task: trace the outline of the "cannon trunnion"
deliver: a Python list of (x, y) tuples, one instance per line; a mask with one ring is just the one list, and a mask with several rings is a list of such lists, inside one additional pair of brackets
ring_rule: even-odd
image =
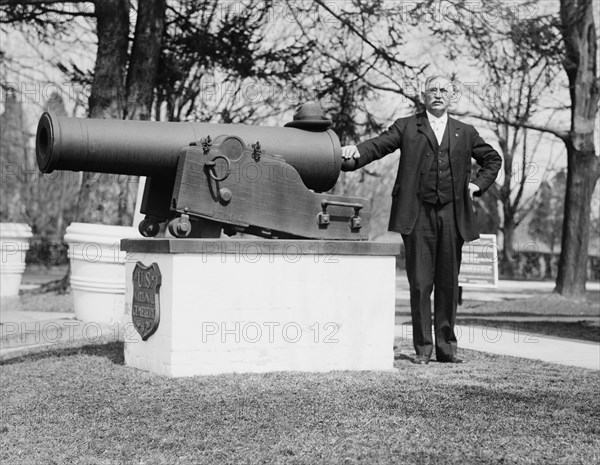
[(341, 147), (334, 131), (307, 131), (302, 129), (199, 123), (160, 123), (156, 122), (62, 118), (44, 112), (39, 122), (36, 143), (36, 154), (39, 167), (44, 172), (61, 169), (147, 176), (140, 212), (146, 216), (139, 226), (142, 236), (151, 237), (159, 233), (161, 223), (168, 222), (169, 231), (176, 237), (219, 237), (222, 231), (229, 235), (242, 232), (263, 237), (368, 240), (370, 205), (367, 199), (324, 194), (336, 183), (341, 169)]

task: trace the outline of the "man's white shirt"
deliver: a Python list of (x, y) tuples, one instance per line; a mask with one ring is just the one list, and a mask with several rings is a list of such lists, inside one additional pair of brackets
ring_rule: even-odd
[(426, 111), (429, 123), (434, 133), (439, 144), (441, 145), (445, 129), (446, 129), (448, 118), (447, 111), (442, 116), (438, 118), (436, 117), (428, 111)]

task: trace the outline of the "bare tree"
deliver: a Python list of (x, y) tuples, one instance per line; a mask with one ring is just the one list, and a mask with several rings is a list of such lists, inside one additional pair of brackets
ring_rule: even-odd
[[(137, 18), (131, 52), (129, 52), (129, 39), (131, 10), (129, 0), (104, 0), (95, 3), (95, 10), (98, 44), (89, 103), (89, 116), (93, 118), (111, 118), (150, 119), (151, 109), (158, 68), (158, 58), (161, 48), (164, 23), (165, 0), (147, 0), (138, 4)], [(127, 176), (98, 175), (94, 173), (84, 173), (77, 204), (79, 221), (109, 224), (132, 225), (137, 185), (137, 179)]]
[[(45, 23), (63, 33), (70, 22), (80, 17), (95, 19), (97, 41), (96, 58), (91, 80), (91, 91), (89, 99), (88, 115), (93, 118), (150, 118), (154, 85), (155, 84), (164, 23), (165, 0), (148, 0), (138, 3), (137, 15), (132, 15), (130, 0), (105, 0), (93, 2), (94, 11), (88, 11), (85, 7), (65, 8), (69, 5), (89, 5), (90, 2), (73, 1), (55, 1), (23, 0), (10, 2), (1, 0), (0, 5), (6, 6), (6, 21), (15, 26), (32, 28), (41, 40), (51, 41), (53, 37), (44, 30)], [(101, 176), (91, 173), (84, 173), (77, 201), (76, 221), (130, 225), (133, 217), (133, 207), (138, 184), (129, 177)], [(62, 69), (81, 79), (83, 73), (74, 64), (70, 68), (61, 63)], [(132, 16), (137, 18), (132, 42), (130, 36)]]
[(529, 234), (534, 238), (539, 239), (547, 245), (552, 253), (561, 240), (561, 230), (564, 219), (564, 209), (566, 178), (566, 171), (563, 170), (555, 175), (550, 181), (544, 181), (540, 188), (540, 201), (538, 207), (532, 214), (532, 218), (529, 224)]
[(9, 91), (4, 100), (4, 111), (0, 116), (0, 163), (2, 178), (0, 186), (0, 220), (4, 222), (27, 222), (26, 210), (29, 194), (26, 179), (25, 167), (27, 166), (28, 138), (25, 127), (22, 103), (16, 95)]
[(259, 123), (269, 118), (274, 119), (298, 103), (286, 93), (286, 88), (299, 81), (306, 73), (304, 66), (311, 51), (308, 45), (289, 40), (289, 32), (281, 26), (279, 18), (275, 18), (272, 1), (252, 0), (242, 3), (225, 3), (214, 0), (193, 1), (187, 0), (167, 5), (167, 20), (156, 90), (155, 109), (157, 119), (163, 118), (173, 121), (184, 121), (189, 120), (226, 123)]
[(564, 139), (567, 150), (567, 179), (563, 228), (558, 275), (556, 283), (556, 291), (563, 295), (575, 298), (585, 298), (592, 196), (600, 173), (600, 162), (594, 144), (594, 132), (600, 94), (600, 85), (597, 60), (598, 43), (591, 0), (561, 0), (560, 12), (562, 37), (565, 45), (565, 55), (563, 64), (568, 77), (571, 100), (571, 126), (568, 134)]

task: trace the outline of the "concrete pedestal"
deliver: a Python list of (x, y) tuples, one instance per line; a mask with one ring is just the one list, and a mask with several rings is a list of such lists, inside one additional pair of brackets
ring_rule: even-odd
[(399, 245), (357, 241), (170, 239), (122, 240), (121, 249), (127, 251), (125, 310), (127, 321), (132, 322), (132, 305), (134, 301), (133, 273), (137, 263), (149, 267), (156, 263), (162, 277), (157, 300), (160, 311), (160, 320), (155, 332), (144, 341), (130, 322), (125, 329), (125, 365), (173, 377), (240, 372), (363, 370), (391, 370), (393, 366), (394, 315), (395, 303), (395, 255), (399, 253)]

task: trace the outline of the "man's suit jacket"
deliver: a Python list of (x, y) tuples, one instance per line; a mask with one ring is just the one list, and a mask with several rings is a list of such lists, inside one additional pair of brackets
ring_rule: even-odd
[[(422, 202), (422, 192), (434, 159), (437, 141), (424, 112), (413, 116), (397, 119), (386, 132), (357, 146), (360, 156), (359, 160), (344, 162), (342, 169), (347, 170), (357, 169), (398, 149), (401, 153), (397, 176), (392, 191), (393, 200), (388, 230), (408, 234), (412, 231)], [(479, 238), (472, 202), (468, 193), (468, 182), (476, 184), (481, 190), (474, 195), (479, 196), (487, 190), (495, 180), (502, 163), (500, 155), (480, 137), (474, 127), (449, 117), (446, 130), (449, 137), (449, 158), (453, 185), (456, 221), (460, 233), (465, 242)], [(480, 167), (475, 179), (471, 180), (471, 156)]]

